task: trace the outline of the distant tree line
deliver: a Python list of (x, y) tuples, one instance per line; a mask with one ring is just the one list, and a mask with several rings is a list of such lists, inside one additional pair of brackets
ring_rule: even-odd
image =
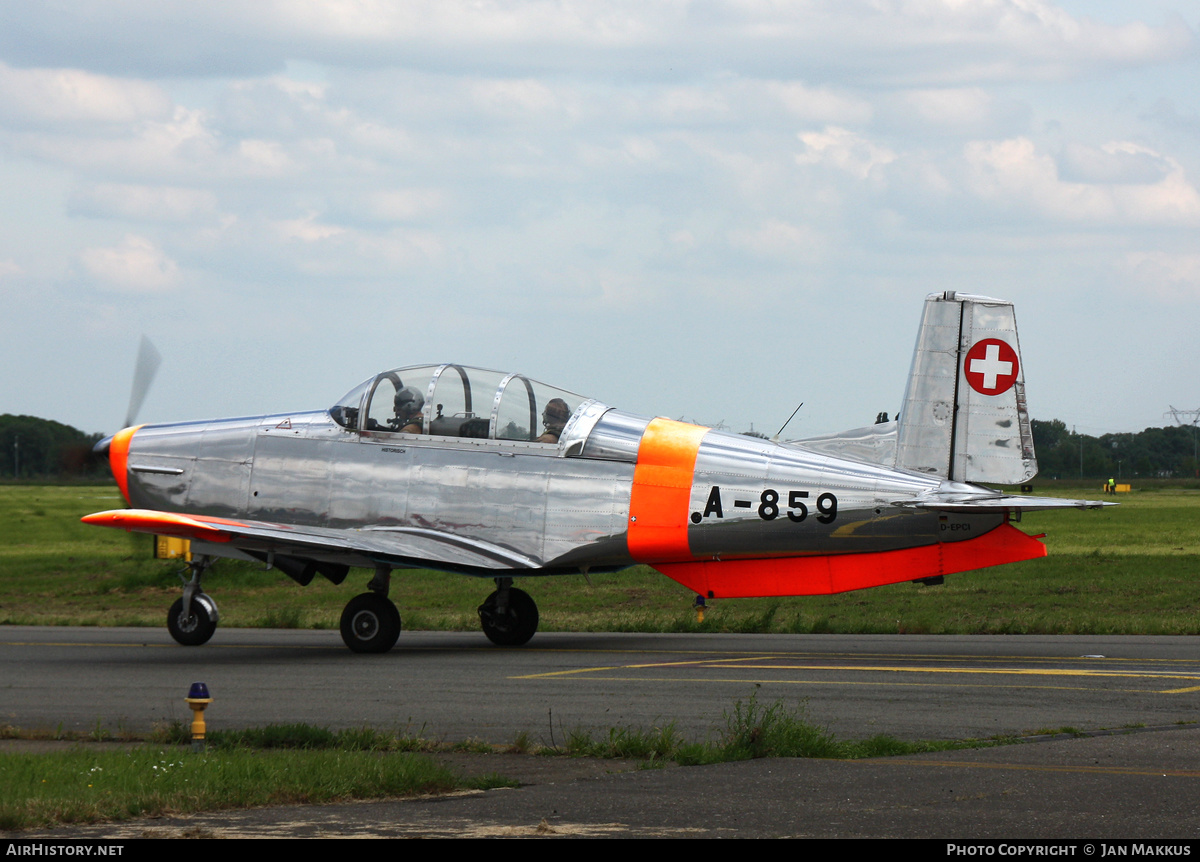
[[(1041, 478), (1103, 478), (1192, 477), (1200, 475), (1197, 459), (1197, 428), (1176, 426), (1146, 429), (1141, 432), (1107, 434), (1097, 437), (1074, 433), (1060, 420), (1032, 420), (1032, 428)], [(32, 416), (4, 414), (0, 416), (0, 478), (55, 479), (76, 477), (103, 478), (108, 475), (105, 459), (93, 455), (92, 448), (103, 435), (86, 433), (65, 424)], [(761, 432), (751, 431), (752, 436), (766, 438)]]
[(0, 477), (28, 479), (56, 479), (76, 477), (103, 478), (106, 474), (105, 459), (93, 455), (92, 448), (102, 435), (85, 433), (75, 428), (58, 422), (25, 415), (1, 414), (0, 419)]
[(1197, 477), (1200, 466), (1197, 462), (1197, 428), (1189, 426), (1173, 426), (1146, 429), (1141, 432), (1107, 434), (1096, 437), (1074, 433), (1060, 420), (1043, 421), (1032, 420), (1032, 428), (1040, 476), (1044, 478), (1142, 478)]

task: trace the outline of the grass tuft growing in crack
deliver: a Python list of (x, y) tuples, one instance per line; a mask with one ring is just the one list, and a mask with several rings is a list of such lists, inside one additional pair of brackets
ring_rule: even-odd
[(715, 739), (699, 742), (683, 739), (673, 723), (647, 731), (627, 727), (610, 729), (605, 737), (597, 740), (587, 731), (575, 730), (568, 733), (566, 744), (560, 749), (542, 749), (544, 753), (610, 758), (642, 759), (660, 762), (672, 761), (682, 765), (696, 765), (770, 757), (857, 759), (984, 747), (1015, 743), (1016, 739), (1006, 738), (906, 742), (887, 735), (878, 735), (865, 740), (840, 740), (831, 731), (807, 720), (802, 704), (792, 709), (779, 700), (763, 705), (753, 693), (747, 700), (739, 700), (724, 714), (725, 726)]

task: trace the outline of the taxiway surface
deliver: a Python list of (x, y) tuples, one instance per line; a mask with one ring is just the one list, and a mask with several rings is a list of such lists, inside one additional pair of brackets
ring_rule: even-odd
[[(367, 725), (449, 742), (470, 738), (504, 744), (524, 732), (532, 742), (561, 744), (570, 730), (647, 729), (673, 722), (681, 734), (698, 740), (719, 733), (732, 706), (751, 697), (803, 708), (806, 718), (848, 738), (885, 733), (907, 739), (1029, 735), (1047, 742), (854, 762), (778, 759), (646, 771), (603, 763), (584, 767), (564, 758), (479, 755), (480, 763), (458, 762), (463, 771), (497, 771), (522, 780), (522, 788), (431, 799), (225, 812), (61, 829), (24, 836), (123, 838), (149, 836), (533, 836), (878, 837), (1182, 839), (1189, 848), (1200, 830), (1200, 667), (1196, 639), (1185, 637), (997, 637), (541, 634), (526, 648), (499, 650), (474, 633), (404, 633), (396, 650), (381, 656), (353, 655), (334, 632), (225, 629), (203, 648), (178, 647), (160, 629), (0, 628), (0, 721), (25, 729), (137, 731), (189, 716), (182, 699), (192, 681), (206, 681), (215, 700), (206, 715), (212, 729), (297, 721), (337, 728)], [(1093, 734), (1083, 738), (1037, 735), (1064, 727)]]
[(905, 739), (1020, 735), (1067, 727), (1083, 730), (1192, 722), (1200, 718), (1200, 642), (1188, 637), (539, 634), (526, 648), (497, 649), (476, 633), (405, 632), (393, 652), (376, 656), (350, 654), (334, 631), (220, 629), (205, 647), (179, 647), (163, 629), (12, 627), (0, 628), (0, 721), (28, 730), (47, 728), (145, 731), (162, 722), (189, 719), (183, 698), (192, 682), (204, 681), (215, 699), (206, 716), (214, 729), (298, 721), (335, 728), (365, 725), (451, 741), (471, 738), (505, 744), (522, 732), (535, 742), (560, 743), (569, 730), (647, 729), (673, 722), (680, 732), (700, 740), (724, 727), (724, 716), (739, 699), (803, 707), (808, 719), (848, 738), (885, 733)]
[(564, 836), (1081, 837), (1194, 839), (1198, 831), (1200, 662), (1194, 637), (991, 637), (543, 634), (524, 649), (496, 649), (475, 633), (405, 633), (396, 649), (384, 656), (351, 655), (334, 632), (223, 629), (205, 648), (179, 648), (161, 629), (0, 628), (0, 721), (28, 730), (138, 730), (189, 717), (182, 699), (192, 681), (206, 681), (215, 699), (207, 718), (214, 729), (290, 721), (337, 727), (369, 725), (449, 741), (471, 738), (502, 744), (525, 732), (533, 742), (558, 743), (573, 729), (650, 728), (670, 722), (692, 739), (717, 734), (737, 700), (802, 706), (807, 718), (849, 738), (885, 733), (908, 739), (1021, 735), (1062, 728), (1115, 733), (1013, 746), (856, 762), (768, 760), (703, 767), (584, 773), (561, 758), (486, 757), (477, 770), (515, 772), (523, 788), (447, 798), (311, 807), (285, 807), (60, 829), (42, 835), (111, 838), (187, 835), (252, 836)]

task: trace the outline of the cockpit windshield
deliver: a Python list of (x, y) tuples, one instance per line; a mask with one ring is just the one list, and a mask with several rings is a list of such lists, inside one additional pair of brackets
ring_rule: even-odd
[(329, 410), (331, 417), (345, 428), (365, 434), (420, 434), (445, 437), (476, 438), (558, 444), (571, 420), (584, 407), (596, 404), (582, 396), (535, 381), (518, 374), (448, 364), (433, 366), (415, 366), (386, 371), (357, 386)]

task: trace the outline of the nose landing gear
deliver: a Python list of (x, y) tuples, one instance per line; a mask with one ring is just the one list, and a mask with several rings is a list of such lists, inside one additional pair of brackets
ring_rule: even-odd
[(209, 556), (202, 556), (186, 564), (192, 576), (185, 583), (182, 597), (173, 603), (168, 613), (167, 624), (169, 633), (179, 644), (187, 646), (198, 646), (207, 642), (213, 635), (219, 622), (219, 614), (215, 601), (201, 590), (201, 577), (213, 563)]

